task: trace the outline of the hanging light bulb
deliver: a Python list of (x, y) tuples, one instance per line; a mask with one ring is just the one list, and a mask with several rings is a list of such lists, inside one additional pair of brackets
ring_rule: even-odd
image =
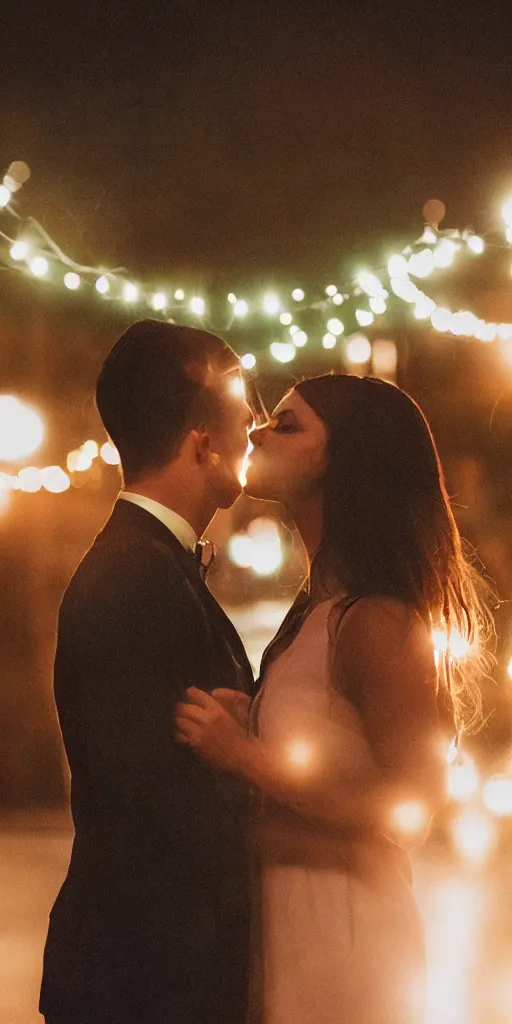
[(174, 298), (178, 301), (183, 301), (185, 298), (185, 294), (183, 290), (183, 289), (178, 288), (174, 293)]
[(110, 284), (108, 279), (105, 275), (101, 275), (95, 282), (95, 287), (99, 294), (104, 295), (108, 293), (110, 289)]
[(49, 268), (49, 264), (45, 257), (37, 256), (31, 261), (30, 265), (30, 269), (34, 276), (39, 277), (43, 277), (47, 275)]
[(80, 277), (77, 273), (73, 272), (69, 272), (64, 275), (63, 281), (65, 286), (68, 290), (76, 290), (80, 287), (81, 281)]
[(123, 289), (123, 299), (128, 303), (136, 302), (139, 298), (140, 294), (139, 288), (135, 284), (131, 282), (125, 282)]
[(150, 302), (151, 306), (154, 311), (161, 311), (168, 307), (168, 300), (167, 295), (163, 292), (155, 292), (151, 298)]
[(279, 298), (274, 292), (270, 292), (265, 295), (263, 302), (263, 307), (265, 312), (269, 315), (278, 315), (281, 305)]
[(234, 305), (234, 316), (240, 319), (245, 318), (249, 311), (249, 307), (247, 302), (243, 299), (238, 299)]
[(205, 308), (205, 303), (203, 299), (198, 296), (194, 296), (191, 300), (189, 305), (191, 312), (200, 317), (204, 316)]
[(11, 246), (10, 250), (10, 254), (11, 258), (15, 261), (20, 261), (25, 260), (28, 255), (30, 250), (30, 246), (27, 242), (22, 240), (18, 240)]
[(484, 240), (480, 237), (476, 235), (470, 235), (467, 240), (467, 244), (469, 249), (474, 253), (478, 255), (482, 254), (485, 249), (485, 244)]

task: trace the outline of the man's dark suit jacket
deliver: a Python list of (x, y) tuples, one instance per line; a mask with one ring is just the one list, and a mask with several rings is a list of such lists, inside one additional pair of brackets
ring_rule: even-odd
[(248, 920), (245, 836), (246, 795), (240, 783), (219, 775), (171, 738), (174, 705), (190, 684), (208, 690), (221, 686), (250, 691), (253, 675), (238, 634), (200, 578), (192, 553), (185, 550), (164, 524), (142, 508), (121, 500), (71, 580), (60, 610), (55, 670), (55, 696), (71, 774), (71, 797), (75, 837), (68, 874), (51, 913), (45, 955), (40, 1009), (50, 1021), (84, 1021), (100, 1024), (243, 1024), (246, 1009), (248, 962)]

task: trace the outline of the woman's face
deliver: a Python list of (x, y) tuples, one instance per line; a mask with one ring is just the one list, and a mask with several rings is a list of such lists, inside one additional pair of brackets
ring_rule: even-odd
[(269, 425), (263, 428), (253, 430), (250, 436), (254, 449), (249, 458), (246, 477), (245, 493), (254, 498), (277, 501), (292, 509), (295, 503), (320, 492), (326, 466), (327, 448), (327, 431), (323, 422), (296, 390), (291, 390), (279, 403), (273, 413)]

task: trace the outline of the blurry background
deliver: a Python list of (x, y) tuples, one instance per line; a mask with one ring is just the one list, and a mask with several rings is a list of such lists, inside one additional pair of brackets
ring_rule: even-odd
[[(58, 1), (49, 9), (21, 1), (3, 28), (1, 44), (0, 178), (14, 159), (26, 160), (33, 174), (0, 210), (0, 397), (25, 404), (0, 403), (0, 810), (0, 1024), (35, 1023), (40, 962), (48, 912), (65, 869), (71, 832), (66, 807), (67, 778), (53, 704), (51, 675), (58, 605), (70, 575), (107, 517), (119, 489), (119, 470), (91, 401), (95, 378), (103, 357), (128, 322), (148, 313), (148, 303), (119, 292), (119, 282), (145, 283), (150, 313), (203, 324), (224, 334), (241, 355), (253, 355), (263, 396), (269, 406), (303, 373), (341, 369), (393, 378), (419, 400), (435, 432), (461, 532), (474, 547), (501, 600), (496, 616), (499, 641), (497, 669), (485, 689), (486, 726), (447, 769), (451, 797), (415, 867), (427, 922), (431, 965), (429, 1024), (509, 1024), (512, 1017), (511, 882), (512, 520), (512, 360), (506, 327), (512, 322), (512, 238), (499, 210), (512, 190), (512, 107), (505, 8), (465, 11), (412, 1), (404, 12), (364, 1), (342, 12), (336, 4), (254, 6), (186, 1), (108, 9), (91, 1), (78, 17)], [(242, 499), (208, 531), (221, 547), (209, 581), (239, 628), (255, 665), (292, 599), (304, 572), (302, 551), (281, 509)], [(436, 247), (440, 236), (424, 237), (424, 203), (437, 196), (447, 205), (439, 229), (470, 229), (485, 240), (485, 252), (468, 252), (467, 237), (456, 239), (461, 251), (422, 282), (422, 267), (413, 279), (441, 309), (465, 310), (503, 330), (470, 339), (453, 319), (433, 325), (391, 288), (386, 313), (361, 324), (355, 313), (372, 305), (356, 283), (361, 270), (385, 271), (389, 258), (420, 237), (413, 254)], [(63, 286), (64, 271), (78, 272), (60, 257), (78, 262), (84, 287)], [(343, 335), (326, 331), (328, 322), (337, 316), (345, 323)], [(227, 295), (249, 301), (249, 315), (234, 307)], [(109, 292), (93, 285), (111, 268)], [(171, 310), (153, 300), (162, 293), (173, 295)], [(37, 426), (26, 411), (36, 412), (45, 429), (38, 440)], [(294, 344), (290, 324), (309, 336)], [(50, 267), (32, 266), (44, 249)], [(34, 249), (12, 254), (16, 240)], [(62, 253), (47, 245), (46, 231)]]

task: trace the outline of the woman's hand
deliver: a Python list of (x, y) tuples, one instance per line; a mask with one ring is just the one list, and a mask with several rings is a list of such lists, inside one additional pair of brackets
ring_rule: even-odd
[(181, 702), (176, 706), (175, 721), (175, 738), (179, 742), (192, 747), (201, 757), (222, 771), (238, 774), (246, 752), (250, 744), (245, 731), (231, 713), (214, 697), (195, 687), (191, 687), (186, 692), (188, 703)]

